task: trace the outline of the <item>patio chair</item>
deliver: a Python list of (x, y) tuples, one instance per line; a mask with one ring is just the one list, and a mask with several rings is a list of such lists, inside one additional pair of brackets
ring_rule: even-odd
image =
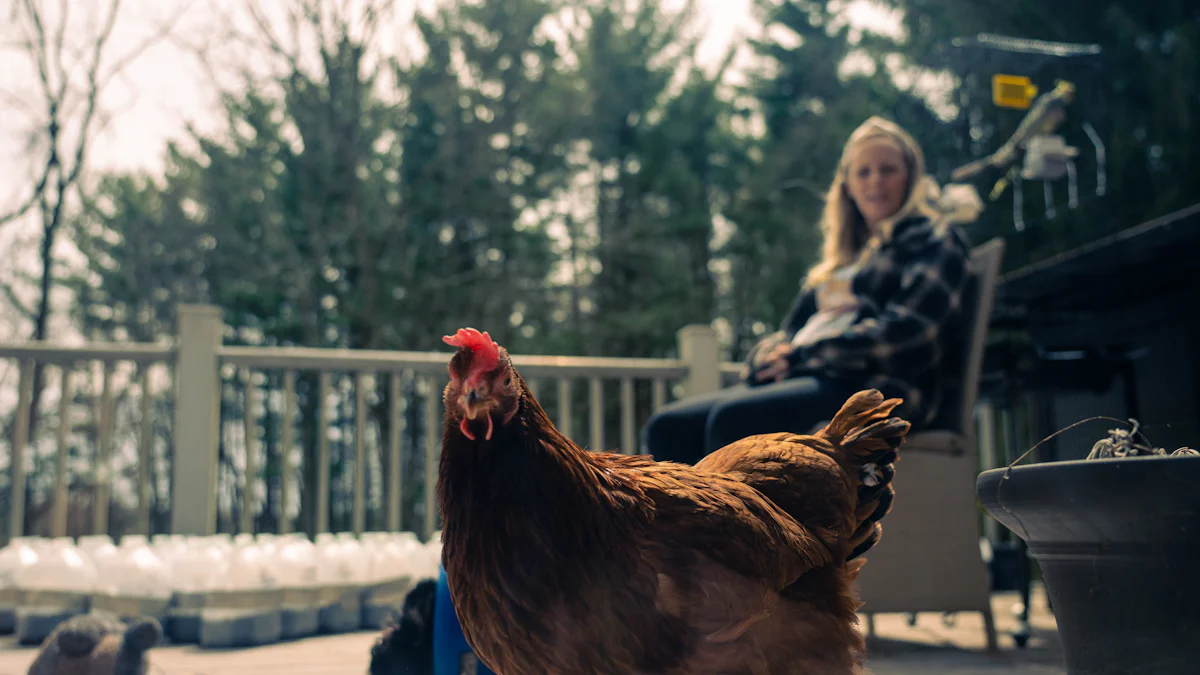
[(998, 237), (972, 250), (969, 281), (964, 297), (961, 343), (965, 346), (957, 364), (948, 364), (942, 405), (935, 422), (926, 430), (909, 435), (902, 447), (893, 483), (897, 494), (893, 507), (883, 522), (884, 536), (869, 553), (858, 582), (869, 635), (874, 635), (873, 614), (977, 611), (983, 614), (988, 651), (997, 650), (997, 640), (990, 598), (989, 574), (980, 552), (981, 512), (976, 503), (975, 484), (979, 466), (974, 414), (989, 323), (1005, 244)]

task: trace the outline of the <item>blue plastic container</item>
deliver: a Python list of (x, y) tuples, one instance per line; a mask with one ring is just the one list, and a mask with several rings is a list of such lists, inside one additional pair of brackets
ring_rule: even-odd
[(433, 645), (434, 675), (496, 675), (479, 661), (466, 641), (452, 603), (445, 570), (439, 566), (439, 573), (433, 619)]

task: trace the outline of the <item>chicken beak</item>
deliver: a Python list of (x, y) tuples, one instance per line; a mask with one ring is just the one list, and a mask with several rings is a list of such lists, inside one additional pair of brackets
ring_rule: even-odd
[(481, 382), (480, 384), (469, 384), (465, 387), (466, 391), (460, 396), (460, 403), (467, 418), (472, 420), (476, 418), (479, 412), (484, 409), (490, 407), (491, 401), (484, 386)]
[(472, 440), (476, 440), (476, 435), (469, 429), (469, 423), (478, 418), (481, 413), (486, 418), (487, 424), (487, 431), (484, 440), (490, 440), (494, 430), (491, 412), (494, 407), (494, 403), (483, 390), (484, 385), (480, 384), (475, 386), (468, 386), (467, 390), (460, 398), (460, 402), (463, 412), (463, 417), (460, 423), (460, 429), (465, 436)]

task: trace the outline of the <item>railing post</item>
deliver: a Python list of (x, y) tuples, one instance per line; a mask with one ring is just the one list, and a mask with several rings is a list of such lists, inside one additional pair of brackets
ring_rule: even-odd
[(201, 305), (180, 305), (177, 310), (178, 320), (178, 338), (174, 377), (175, 394), (174, 447), (171, 492), (171, 532), (175, 534), (196, 535), (211, 535), (215, 533), (219, 420), (219, 363), (218, 352), (221, 345), (223, 324), (221, 310), (216, 307)]
[(10, 488), (9, 495), (10, 503), (8, 541), (24, 535), (26, 472), (26, 455), (29, 443), (33, 380), (37, 363), (31, 360), (19, 362), (18, 403), (14, 425), (10, 466)]
[(677, 333), (677, 338), (681, 360), (685, 363), (689, 371), (683, 383), (684, 398), (716, 391), (721, 387), (720, 363), (721, 359), (717, 332), (712, 326), (703, 324), (693, 324), (682, 327)]

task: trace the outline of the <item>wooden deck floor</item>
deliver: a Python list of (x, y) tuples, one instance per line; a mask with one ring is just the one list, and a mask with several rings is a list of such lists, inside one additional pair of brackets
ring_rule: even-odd
[[(1044, 598), (1035, 597), (1033, 622), (1035, 635), (1027, 649), (1016, 650), (1007, 634), (1017, 626), (1010, 611), (1016, 596), (998, 593), (994, 603), (1000, 635), (1001, 654), (985, 655), (982, 621), (978, 615), (959, 614), (953, 626), (944, 625), (939, 615), (922, 615), (916, 627), (909, 627), (902, 615), (879, 616), (876, 621), (879, 638), (871, 642), (869, 666), (873, 675), (1065, 675), (1054, 619), (1046, 610)], [(365, 675), (375, 633), (363, 633), (318, 637), (257, 648), (236, 650), (203, 650), (188, 646), (156, 648), (152, 654), (152, 673), (167, 675)], [(35, 649), (17, 647), (9, 638), (0, 638), (0, 675), (24, 675), (35, 655)]]

